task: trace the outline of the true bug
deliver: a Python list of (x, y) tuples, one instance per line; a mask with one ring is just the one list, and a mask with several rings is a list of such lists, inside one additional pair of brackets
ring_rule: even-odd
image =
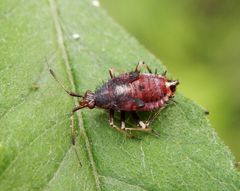
[[(50, 68), (50, 72), (55, 79), (63, 88), (70, 96), (77, 97), (81, 98), (77, 107), (73, 108), (71, 114), (72, 124), (73, 126), (73, 114), (77, 111), (83, 108), (87, 107), (90, 109), (96, 108), (101, 108), (109, 110), (109, 121), (110, 125), (118, 130), (123, 132), (127, 134), (125, 130), (131, 130), (148, 131), (153, 129), (148, 128), (149, 122), (144, 123), (139, 117), (135, 111), (150, 111), (164, 107), (169, 100), (174, 96), (176, 90), (176, 86), (179, 84), (179, 80), (169, 80), (166, 76), (166, 71), (164, 74), (160, 75), (155, 72), (154, 75), (151, 70), (144, 62), (140, 61), (137, 65), (134, 71), (127, 73), (121, 74), (117, 76), (114, 75), (113, 69), (109, 69), (109, 72), (111, 79), (105, 83), (99, 88), (94, 92), (87, 90), (84, 96), (67, 90), (63, 85), (57, 78), (54, 72)], [(125, 112), (131, 112), (132, 116), (137, 122), (140, 127), (138, 128), (125, 128)], [(114, 125), (114, 111), (120, 111), (120, 119), (121, 123), (120, 128)], [(146, 67), (149, 73), (141, 73), (140, 71), (142, 67)], [(74, 136), (73, 138), (73, 145), (74, 143)]]

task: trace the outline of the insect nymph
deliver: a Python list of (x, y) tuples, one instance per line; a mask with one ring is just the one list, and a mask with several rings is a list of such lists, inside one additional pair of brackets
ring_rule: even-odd
[[(179, 84), (179, 80), (168, 80), (165, 73), (161, 75), (157, 74), (153, 74), (148, 66), (143, 62), (139, 62), (133, 72), (126, 73), (115, 76), (112, 69), (109, 70), (109, 72), (111, 79), (105, 83), (94, 92), (88, 90), (83, 96), (73, 92), (68, 91), (59, 81), (56, 77), (53, 71), (50, 69), (52, 75), (60, 84), (69, 95), (75, 97), (80, 97), (79, 105), (72, 110), (72, 116), (77, 111), (83, 108), (87, 107), (90, 109), (96, 108), (101, 108), (109, 110), (109, 121), (110, 125), (120, 131), (125, 132), (128, 130), (134, 130), (145, 131), (152, 130), (148, 127), (149, 123), (142, 122), (136, 112), (137, 111), (152, 111), (164, 107), (169, 100), (174, 96), (176, 90), (176, 86)], [(138, 128), (126, 128), (125, 123), (125, 113), (130, 111), (133, 117), (137, 122), (139, 126)], [(121, 123), (120, 128), (114, 125), (114, 111), (120, 111), (120, 119)], [(140, 70), (142, 67), (146, 67), (149, 73), (141, 73)]]

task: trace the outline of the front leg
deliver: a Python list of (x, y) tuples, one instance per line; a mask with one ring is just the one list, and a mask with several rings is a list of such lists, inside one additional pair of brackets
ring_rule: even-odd
[(71, 112), (70, 120), (70, 124), (71, 134), (72, 145), (78, 161), (80, 166), (82, 166), (82, 164), (78, 153), (76, 147), (76, 138), (74, 124), (74, 113), (83, 108), (80, 106), (76, 106), (78, 107), (73, 108)]

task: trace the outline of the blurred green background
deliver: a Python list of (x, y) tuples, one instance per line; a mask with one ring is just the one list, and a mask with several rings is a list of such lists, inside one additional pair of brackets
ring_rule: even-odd
[(101, 6), (119, 23), (131, 34), (137, 38), (140, 42), (163, 62), (175, 77), (179, 78), (181, 83), (178, 90), (188, 97), (194, 100), (210, 111), (210, 122), (226, 145), (229, 146), (238, 161), (240, 160), (240, 66), (240, 0), (141, 0), (123, 0), (119, 1), (107, 0), (100, 0)]

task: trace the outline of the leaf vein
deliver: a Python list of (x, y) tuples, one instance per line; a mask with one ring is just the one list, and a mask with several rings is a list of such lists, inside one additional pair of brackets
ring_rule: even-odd
[(45, 190), (45, 189), (54, 179), (58, 174), (60, 170), (61, 165), (63, 164), (65, 160), (63, 159), (65, 159), (67, 155), (70, 151), (73, 146), (71, 145), (68, 149), (64, 154), (59, 164), (56, 169), (56, 170), (50, 178), (49, 177), (48, 184), (45, 185), (45, 188), (42, 189)]
[[(70, 65), (69, 58), (65, 45), (64, 40), (62, 28), (59, 19), (59, 15), (56, 2), (54, 1), (56, 0), (49, 0), (50, 7), (53, 21), (54, 22), (57, 38), (57, 42), (63, 57), (65, 67), (67, 71), (67, 75), (71, 85), (73, 91), (76, 92), (76, 86), (74, 82), (73, 76)], [(94, 160), (91, 146), (84, 126), (82, 116), (80, 112), (77, 112), (78, 121), (78, 125), (81, 133), (83, 134), (85, 142), (85, 145), (88, 153), (88, 157), (92, 168), (93, 175), (95, 180), (96, 190), (100, 191), (101, 189), (98, 172), (97, 171), (96, 165)], [(78, 103), (76, 99), (74, 99), (74, 102), (77, 107)]]
[(146, 191), (148, 190), (139, 185), (132, 184), (128, 182), (121, 180), (118, 178), (110, 176), (99, 175), (101, 179), (102, 178), (109, 179), (117, 180), (118, 182), (122, 182), (123, 183), (134, 187), (139, 188), (144, 191)]
[(47, 128), (42, 132), (35, 137), (34, 139), (29, 142), (30, 143), (23, 148), (25, 149), (23, 149), (19, 152), (17, 154), (13, 159), (8, 165), (6, 169), (5, 167), (5, 170), (1, 173), (0, 178), (4, 176), (4, 175), (8, 170), (17, 160), (22, 153), (24, 153), (24, 151), (36, 141), (42, 136), (44, 135), (50, 130), (57, 125), (59, 125), (67, 120), (65, 119), (63, 120), (59, 123), (53, 124), (55, 125), (52, 125), (48, 128)]

